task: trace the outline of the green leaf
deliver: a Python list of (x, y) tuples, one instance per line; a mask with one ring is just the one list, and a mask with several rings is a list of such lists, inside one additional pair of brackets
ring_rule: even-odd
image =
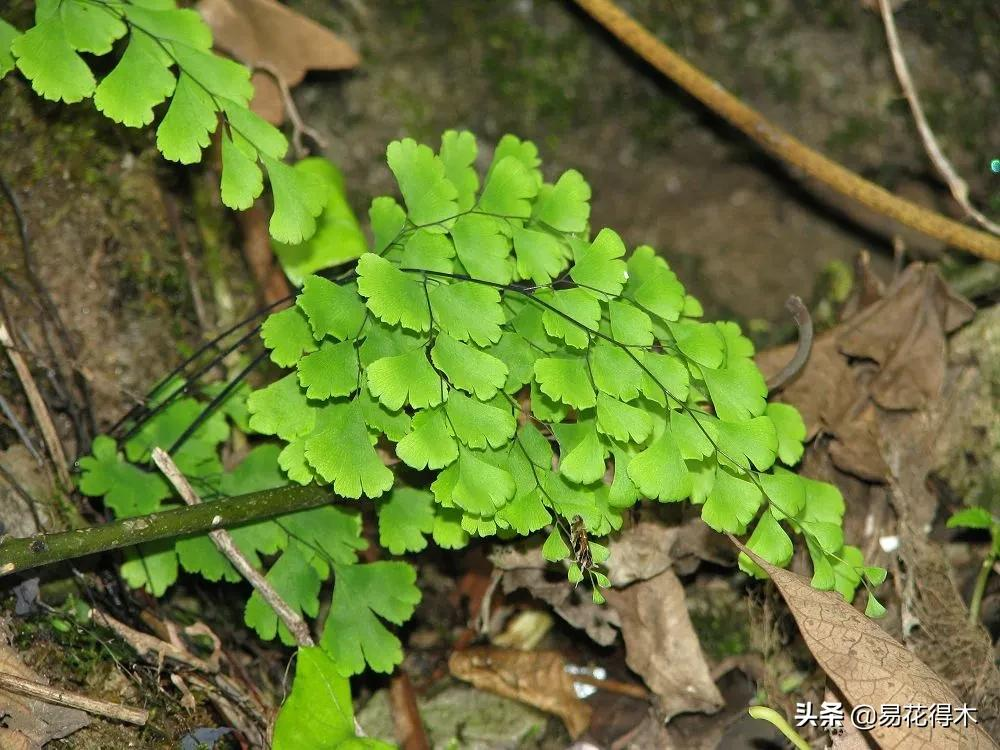
[(378, 524), (379, 532), (379, 543), (392, 554), (399, 555), (409, 552), (419, 552), (428, 546), (425, 536), (433, 531), (435, 517), (433, 496), (429, 492), (408, 488), (396, 488), (379, 506)]
[(166, 114), (157, 129), (157, 147), (165, 159), (183, 164), (192, 164), (200, 161), (203, 149), (211, 143), (210, 134), (215, 131), (218, 121), (215, 105), (210, 96), (191, 76), (182, 70), (179, 74), (172, 99)]
[(597, 427), (601, 432), (622, 443), (631, 442), (641, 444), (648, 438), (652, 431), (653, 423), (651, 416), (644, 410), (625, 403), (603, 393), (599, 393), (597, 397)]
[(601, 315), (601, 306), (599, 301), (587, 291), (579, 288), (572, 288), (537, 294), (537, 298), (547, 303), (542, 318), (545, 330), (551, 337), (564, 339), (568, 346), (580, 349), (586, 348), (591, 340), (588, 331), (597, 331)]
[(860, 582), (863, 569), (863, 553), (856, 547), (845, 545), (840, 551), (837, 559), (833, 560), (833, 568), (835, 579), (834, 589), (848, 602), (852, 602), (857, 587)]
[[(780, 523), (769, 510), (765, 510), (757, 522), (755, 529), (747, 543), (747, 547), (763, 559), (779, 567), (785, 567), (791, 559), (794, 551), (791, 539)], [(740, 569), (758, 578), (767, 579), (766, 573), (744, 553), (741, 552), (738, 560)]]
[(629, 287), (633, 290), (630, 296), (647, 311), (666, 321), (674, 321), (678, 319), (684, 306), (685, 298), (683, 287), (664, 261), (656, 256), (654, 250), (648, 246), (641, 246), (634, 251), (628, 261)]
[(273, 242), (273, 247), (283, 269), (293, 284), (301, 285), (307, 275), (323, 269), (334, 267), (359, 257), (367, 250), (367, 242), (345, 193), (343, 176), (333, 163), (324, 158), (312, 157), (298, 161), (295, 166), (296, 170), (312, 173), (327, 186), (327, 200), (318, 219), (316, 232), (306, 241), (296, 244)]
[(686, 402), (689, 391), (689, 372), (680, 360), (669, 354), (649, 352), (642, 358), (643, 368), (640, 390), (645, 397), (659, 405), (672, 407)]
[(988, 510), (982, 507), (969, 507), (956, 512), (947, 520), (947, 528), (961, 527), (975, 529), (990, 529), (994, 524), (992, 516)]
[(502, 217), (528, 219), (531, 215), (531, 202), (538, 193), (538, 185), (532, 174), (519, 159), (513, 156), (507, 156), (494, 163), (489, 173), (478, 203), (479, 210)]
[(591, 189), (580, 173), (571, 168), (562, 174), (555, 185), (541, 194), (534, 211), (534, 218), (543, 223), (561, 232), (581, 233), (586, 230), (590, 212)]
[(357, 499), (363, 495), (370, 498), (378, 497), (391, 487), (394, 479), (393, 474), (382, 462), (371, 443), (359, 402), (355, 401), (339, 404), (323, 412), (324, 422), (317, 433), (306, 441), (305, 452), (306, 458), (324, 480), (332, 485), (335, 492), (340, 496)]
[(427, 302), (425, 284), (418, 275), (410, 275), (396, 268), (390, 261), (371, 253), (365, 253), (358, 262), (358, 291), (367, 301), (367, 307), (374, 315), (388, 325), (400, 324), (406, 328), (420, 332), (430, 329), (430, 313)]
[(485, 403), (454, 390), (445, 405), (445, 411), (452, 429), (459, 440), (470, 447), (482, 449), (488, 447), (499, 448), (507, 444), (512, 438), (516, 429), (516, 420), (510, 406), (505, 404), (498, 406), (494, 402)]
[(497, 521), (514, 530), (517, 534), (525, 536), (543, 528), (552, 521), (551, 515), (544, 505), (540, 491), (536, 490), (527, 493), (519, 494), (508, 504), (503, 507), (495, 516)]
[(508, 369), (503, 362), (489, 354), (466, 343), (458, 341), (447, 334), (443, 333), (438, 335), (431, 353), (431, 358), (436, 368), (445, 374), (454, 386), (481, 400), (489, 400), (506, 384)]
[(15, 67), (15, 61), (10, 49), (14, 40), (20, 36), (20, 32), (16, 28), (0, 18), (0, 79)]
[(611, 450), (614, 460), (614, 477), (609, 489), (608, 498), (609, 505), (614, 508), (630, 508), (640, 499), (640, 492), (628, 475), (628, 467), (634, 455), (628, 451), (617, 446), (613, 446)]
[(627, 278), (627, 264), (621, 259), (625, 253), (625, 247), (619, 235), (612, 230), (604, 228), (597, 236), (589, 247), (577, 257), (574, 265), (570, 272), (570, 276), (577, 284), (586, 289), (614, 297), (620, 294)]
[(74, 50), (100, 55), (105, 55), (111, 51), (114, 41), (125, 35), (128, 28), (111, 8), (101, 6), (75, 0), (63, 0), (58, 5), (58, 13), (66, 31), (67, 40)]
[(727, 362), (732, 362), (739, 358), (753, 358), (755, 351), (754, 344), (742, 334), (739, 325), (731, 321), (716, 321), (715, 325), (722, 334), (725, 342)]
[[(314, 617), (318, 614), (319, 606), (318, 596), (321, 582), (316, 572), (295, 546), (289, 546), (271, 567), (266, 576), (266, 580), (289, 608), (297, 613)], [(244, 614), (245, 623), (254, 629), (265, 642), (280, 634), (281, 641), (287, 645), (295, 645), (295, 639), (271, 607), (255, 588), (247, 603)]]
[(484, 460), (483, 452), (460, 447), (458, 460), (441, 472), (430, 487), (437, 501), (446, 507), (456, 506), (472, 514), (489, 518), (510, 501), (516, 489), (515, 483), (510, 473)]
[(523, 141), (513, 134), (505, 134), (499, 141), (495, 150), (492, 164), (488, 172), (488, 177), (492, 172), (495, 166), (508, 156), (515, 158), (522, 163), (532, 176), (538, 186), (542, 184), (542, 176), (539, 168), (541, 161), (538, 154), (537, 146), (532, 142), (527, 140)]
[(455, 509), (439, 508), (435, 520), (432, 536), (436, 544), (443, 549), (461, 549), (469, 543), (470, 535), (461, 527), (462, 511)]
[(865, 615), (873, 619), (878, 619), (882, 617), (886, 614), (886, 609), (870, 591), (868, 595), (865, 611)]
[(644, 450), (632, 458), (628, 465), (628, 476), (644, 496), (662, 502), (669, 502), (682, 500), (690, 496), (692, 489), (692, 481), (686, 465), (677, 446), (677, 441), (669, 426)]
[(96, 82), (90, 69), (68, 40), (67, 30), (61, 18), (57, 17), (37, 24), (13, 40), (9, 50), (16, 59), (17, 67), (31, 83), (34, 90), (45, 99), (70, 103), (77, 102), (92, 95)]
[(357, 352), (352, 341), (336, 343), (323, 342), (317, 351), (302, 358), (297, 366), (300, 385), (306, 389), (306, 396), (311, 399), (325, 400), (333, 396), (348, 396), (358, 389), (360, 373)]
[(315, 426), (317, 410), (308, 404), (295, 373), (291, 373), (262, 389), (252, 392), (247, 401), (247, 406), (250, 413), (250, 426), (253, 431), (266, 435), (276, 435), (283, 440), (290, 441), (296, 438), (310, 433)]
[(270, 235), (277, 241), (292, 244), (297, 244), (312, 236), (316, 230), (316, 218), (321, 212), (327, 201), (328, 187), (314, 175), (306, 171), (296, 169), (269, 156), (265, 153), (260, 153), (261, 159), (266, 168), (274, 200), (274, 209), (269, 224)]
[(362, 519), (360, 513), (331, 505), (325, 505), (319, 507), (282, 516), (275, 523), (287, 532), (291, 542), (316, 571), (320, 578), (325, 580), (330, 574), (330, 565), (348, 565), (356, 562), (358, 552), (367, 548), (368, 544), (362, 536)]
[(534, 367), (535, 378), (542, 393), (550, 398), (578, 409), (582, 409), (596, 406), (596, 394), (588, 376), (585, 360), (579, 357), (568, 358), (556, 357), (547, 357), (536, 360)]
[(669, 325), (669, 329), (680, 352), (696, 363), (707, 368), (717, 368), (721, 366), (724, 360), (724, 353), (725, 341), (718, 328), (713, 325), (696, 321), (683, 319)]
[(767, 386), (760, 372), (751, 360), (737, 360), (726, 368), (717, 370), (703, 368), (703, 375), (717, 413), (721, 420), (740, 421), (763, 414), (766, 406)]
[(161, 597), (176, 580), (178, 575), (178, 562), (173, 542), (168, 539), (141, 545), (125, 552), (126, 559), (121, 568), (121, 577), (133, 588), (142, 588), (155, 597)]
[(366, 310), (353, 285), (340, 285), (318, 276), (311, 275), (304, 279), (301, 293), (297, 296), (297, 305), (305, 314), (309, 322), (314, 338), (319, 340), (326, 336), (331, 336), (340, 341), (358, 338), (366, 316)]
[(122, 5), (121, 9), (130, 23), (131, 29), (141, 28), (164, 41), (177, 42), (199, 50), (208, 51), (212, 45), (211, 31), (196, 11), (189, 9), (176, 9), (173, 2), (137, 2)]
[(410, 429), (411, 421), (410, 415), (405, 410), (389, 410), (369, 392), (366, 381), (362, 386), (360, 391), (355, 397), (360, 403), (364, 419), (369, 428), (377, 433), (384, 433), (387, 438), (392, 441), (400, 441)]
[(569, 557), (571, 553), (570, 549), (563, 539), (561, 534), (557, 528), (553, 528), (542, 547), (542, 553), (544, 558), (551, 562), (558, 562)]
[(150, 124), (154, 117), (153, 108), (164, 101), (174, 90), (177, 81), (170, 69), (170, 59), (164, 55), (156, 40), (142, 30), (132, 27), (128, 45), (117, 65), (97, 86), (94, 93), (94, 102), (97, 109), (111, 119), (130, 127), (140, 127)]
[(376, 672), (389, 673), (401, 661), (403, 656), (400, 642), (382, 623), (380, 618), (399, 626), (409, 618), (420, 600), (420, 590), (415, 586), (416, 572), (410, 565), (400, 562), (381, 561), (362, 565), (336, 566), (335, 587), (329, 615), (321, 638), (321, 646), (332, 658), (340, 673), (346, 676), (364, 671), (366, 664)]
[(221, 197), (224, 205), (237, 210), (247, 210), (261, 194), (263, 190), (263, 174), (256, 160), (256, 154), (249, 156), (233, 142), (227, 134), (223, 132), (222, 141), (222, 166)]
[(395, 411), (407, 404), (415, 408), (425, 408), (441, 403), (447, 393), (447, 387), (428, 360), (423, 346), (414, 348), (406, 353), (377, 360), (367, 368), (368, 388), (369, 392), (391, 411)]
[(606, 451), (599, 438), (594, 419), (589, 419), (570, 424), (554, 424), (551, 428), (559, 443), (560, 451), (559, 472), (570, 480), (582, 484), (588, 484), (599, 480), (604, 476), (606, 469), (605, 463)]
[(702, 509), (702, 519), (712, 528), (719, 532), (727, 532), (737, 534), (743, 534), (762, 504), (763, 496), (757, 486), (742, 476), (737, 476), (728, 469), (721, 466), (717, 470), (715, 483)]
[(115, 442), (111, 438), (101, 435), (93, 441), (91, 455), (80, 459), (79, 464), (82, 474), (79, 484), (80, 491), (89, 496), (96, 497), (104, 496), (104, 504), (120, 518), (142, 515), (158, 510), (162, 501), (173, 493), (160, 475), (146, 472), (120, 458)]
[(534, 362), (537, 358), (537, 352), (523, 337), (516, 333), (507, 332), (503, 334), (497, 344), (487, 349), (492, 355), (504, 362), (508, 369), (508, 376), (503, 390), (508, 393), (514, 393), (532, 380)]
[(773, 424), (768, 417), (757, 417), (748, 420), (737, 422), (721, 421), (717, 422), (718, 449), (721, 456), (744, 468), (748, 468), (751, 462), (759, 471), (765, 471), (773, 465), (777, 450), (777, 438)]
[(546, 497), (554, 511), (571, 523), (578, 515), (582, 518), (589, 533), (595, 536), (604, 536), (621, 527), (623, 521), (620, 509), (611, 506), (608, 500), (609, 494), (605, 488), (581, 487), (570, 482), (562, 474), (550, 473), (546, 481)]
[(458, 457), (458, 446), (452, 433), (443, 406), (419, 411), (414, 415), (412, 422), (412, 431), (400, 440), (396, 447), (396, 454), (406, 465), (419, 470), (426, 469), (439, 470), (451, 463)]
[(819, 590), (833, 590), (836, 582), (836, 577), (827, 552), (807, 535), (806, 540), (807, 547), (813, 566), (813, 576), (809, 585)]
[(477, 145), (474, 135), (467, 131), (448, 130), (442, 136), (439, 156), (444, 165), (445, 175), (457, 190), (457, 211), (467, 211), (473, 207), (479, 184), (479, 180), (474, 165), (477, 154)]
[(572, 563), (569, 568), (567, 574), (567, 580), (571, 583), (575, 585), (583, 581), (584, 574), (578, 563)]
[[(219, 102), (223, 108), (227, 119), (227, 129), (237, 136), (237, 142), (245, 143), (248, 151), (252, 150), (277, 162), (287, 154), (289, 144), (282, 132), (254, 112), (249, 107), (224, 97), (220, 97)], [(321, 183), (326, 187), (329, 183), (329, 175), (315, 168), (317, 161), (322, 162), (326, 160), (307, 159), (298, 162), (291, 168), (301, 175), (308, 175), (310, 180)]]
[(230, 100), (244, 106), (248, 104), (254, 93), (254, 88), (250, 81), (250, 71), (246, 66), (215, 54), (205, 49), (197, 49), (186, 44), (172, 44), (172, 51), (179, 68), (189, 75), (216, 98)]
[(498, 220), (490, 216), (475, 214), (465, 214), (458, 219), (451, 230), (451, 234), (459, 260), (472, 278), (499, 284), (509, 284), (513, 277), (513, 264), (509, 258), (511, 246), (510, 240), (501, 230), (502, 226)]
[(779, 403), (769, 403), (765, 410), (765, 415), (770, 418), (774, 425), (778, 441), (778, 457), (786, 466), (792, 466), (798, 463), (804, 453), (803, 442), (806, 437), (806, 428), (801, 416), (795, 407), (787, 404)]
[(588, 360), (594, 383), (598, 390), (623, 401), (631, 401), (637, 397), (644, 382), (644, 372), (627, 350), (600, 339), (590, 349)]
[(777, 468), (773, 474), (760, 474), (758, 479), (770, 503), (770, 511), (780, 520), (797, 517), (805, 509), (806, 495), (805, 484), (799, 476), (786, 470)]
[(268, 316), (261, 328), (261, 337), (265, 346), (271, 350), (270, 359), (281, 367), (294, 366), (304, 354), (316, 351), (317, 347), (307, 317), (299, 307), (290, 307)]
[(625, 300), (610, 300), (608, 307), (612, 339), (625, 346), (632, 347), (648, 347), (653, 344), (652, 321), (646, 313)]
[(887, 576), (887, 571), (885, 568), (876, 566), (864, 566), (864, 574), (870, 584), (877, 587), (884, 583)]
[(541, 231), (514, 226), (512, 236), (518, 276), (523, 279), (530, 279), (540, 285), (548, 284), (566, 268), (567, 262), (562, 246), (554, 235)]
[(346, 740), (354, 737), (354, 718), (350, 686), (347, 679), (341, 675), (331, 657), (320, 647), (299, 648), (297, 653), (295, 676), (291, 691), (278, 714), (274, 725), (273, 750), (298, 750), (303, 747), (317, 750), (336, 750)]
[(224, 580), (231, 582), (238, 582), (242, 579), (240, 575), (225, 556), (221, 554), (210, 537), (201, 534), (196, 536), (177, 539), (175, 546), (175, 551), (179, 562), (185, 571), (198, 574), (207, 580), (213, 582)]
[(406, 223), (406, 214), (403, 208), (391, 197), (383, 196), (374, 199), (369, 210), (369, 217), (374, 237), (373, 252), (381, 255), (400, 235)]
[(505, 315), (500, 303), (500, 295), (496, 289), (472, 282), (462, 282), (439, 285), (429, 293), (430, 303), (435, 321), (441, 330), (460, 341), (471, 341), (482, 348), (500, 340), (502, 333), (500, 326), (505, 323)]
[(397, 180), (411, 221), (417, 225), (435, 225), (453, 218), (458, 212), (458, 189), (447, 177), (444, 163), (428, 146), (418, 143), (411, 138), (389, 143), (386, 154), (388, 164)]
[[(410, 235), (404, 246), (400, 260), (400, 267), (407, 269), (417, 269), (447, 273), (453, 273), (454, 267), (452, 259), (455, 255), (455, 248), (448, 236), (432, 232), (427, 229), (418, 229)], [(438, 290), (440, 286), (434, 285), (433, 289)]]

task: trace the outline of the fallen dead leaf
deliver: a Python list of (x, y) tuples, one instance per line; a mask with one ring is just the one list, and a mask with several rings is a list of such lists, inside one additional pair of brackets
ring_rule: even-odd
[[(196, 7), (212, 30), (216, 46), (251, 67), (263, 64), (277, 71), (289, 88), (296, 86), (309, 70), (340, 70), (354, 68), (361, 62), (357, 52), (339, 36), (312, 20), (273, 0), (201, 0)], [(252, 80), (256, 92), (251, 107), (258, 114), (274, 124), (284, 122), (285, 108), (280, 88), (270, 75), (256, 71)]]
[(626, 649), (626, 662), (633, 671), (640, 675), (656, 696), (666, 719), (683, 712), (715, 713), (725, 704), (714, 683), (686, 607), (684, 589), (673, 570), (667, 569), (651, 579), (639, 582), (620, 590), (610, 589), (605, 592), (609, 604), (618, 613)]
[(480, 690), (484, 690), (528, 704), (562, 719), (571, 737), (576, 739), (590, 726), (592, 708), (575, 694), (573, 677), (566, 672), (566, 664), (561, 654), (553, 651), (523, 651), (489, 648), (472, 648), (453, 652), (449, 660), (449, 670), (454, 677), (470, 683)]
[[(853, 706), (864, 704), (877, 708), (884, 705), (960, 705), (961, 701), (946, 681), (872, 621), (846, 602), (835, 592), (813, 589), (806, 578), (767, 563), (731, 536), (736, 545), (766, 571), (781, 593), (794, 617), (804, 640), (819, 664)], [(971, 723), (969, 727), (954, 726), (906, 727), (876, 726), (869, 733), (883, 748), (923, 750), (976, 750), (998, 747), (979, 726)]]
[[(0, 690), (0, 712), (3, 716), (3, 728), (0, 732), (0, 747), (21, 750), (21, 748), (36, 750), (52, 740), (63, 738), (88, 725), (90, 720), (87, 714), (81, 710), (60, 706)], [(25, 665), (15, 651), (5, 642), (0, 644), (0, 672), (38, 682), (47, 682), (44, 678)]]
[(620, 622), (618, 612), (610, 607), (594, 604), (588, 591), (580, 587), (574, 588), (567, 584), (565, 574), (554, 576), (547, 571), (552, 567), (542, 556), (539, 547), (520, 547), (509, 546), (496, 548), (490, 556), (492, 563), (505, 572), (501, 583), (505, 594), (523, 588), (539, 599), (548, 603), (556, 614), (572, 626), (585, 631), (590, 638), (600, 645), (610, 645), (617, 639)]

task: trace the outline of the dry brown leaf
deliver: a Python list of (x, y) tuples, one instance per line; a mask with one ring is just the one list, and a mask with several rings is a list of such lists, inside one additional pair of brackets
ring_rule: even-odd
[[(960, 705), (961, 701), (945, 681), (901, 644), (834, 592), (813, 589), (806, 578), (767, 563), (733, 538), (734, 542), (766, 571), (781, 593), (794, 617), (804, 640), (819, 664), (853, 706), (863, 704), (877, 708), (884, 705)], [(869, 734), (886, 749), (974, 750), (998, 747), (978, 725), (965, 726), (901, 727), (874, 727)]]
[(725, 704), (712, 679), (686, 607), (684, 589), (673, 570), (668, 569), (648, 580), (641, 581), (621, 590), (610, 589), (605, 592), (608, 602), (619, 614), (622, 633), (626, 648), (626, 662), (631, 669), (642, 677), (646, 684), (657, 696), (661, 709), (667, 719), (679, 713), (690, 712), (715, 713)]
[[(90, 721), (86, 713), (77, 709), (60, 706), (0, 690), (0, 712), (3, 716), (5, 732), (0, 737), (0, 748), (40, 748), (49, 741), (65, 737), (88, 725)], [(38, 682), (47, 681), (25, 665), (15, 651), (5, 643), (0, 643), (0, 672)]]
[(553, 651), (521, 651), (491, 648), (472, 648), (452, 653), (449, 662), (449, 670), (454, 677), (470, 683), (480, 690), (484, 690), (528, 704), (562, 719), (571, 737), (575, 739), (590, 726), (592, 708), (576, 695), (572, 676), (566, 672), (566, 664), (561, 654)]
[[(273, 0), (201, 0), (196, 7), (212, 30), (216, 46), (251, 67), (263, 64), (277, 71), (289, 88), (299, 84), (308, 70), (341, 70), (355, 67), (361, 62), (357, 52), (340, 37), (325, 27)], [(252, 109), (270, 122), (280, 124), (285, 119), (284, 103), (280, 89), (270, 75), (257, 72), (253, 77), (255, 92)]]
[(548, 569), (552, 566), (542, 556), (539, 547), (521, 547), (507, 546), (496, 548), (490, 556), (491, 561), (504, 572), (502, 583), (503, 590), (506, 594), (522, 587), (539, 599), (548, 603), (556, 614), (572, 626), (585, 631), (590, 638), (600, 645), (610, 645), (618, 638), (619, 614), (610, 607), (594, 604), (588, 592), (580, 587), (574, 588), (568, 585), (564, 574), (550, 576)]

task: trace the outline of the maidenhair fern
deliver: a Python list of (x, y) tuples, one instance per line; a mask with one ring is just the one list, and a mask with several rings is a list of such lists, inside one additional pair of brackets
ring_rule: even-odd
[[(327, 201), (327, 186), (311, 170), (297, 170), (282, 161), (289, 147), (283, 133), (253, 113), (247, 106), (254, 93), (247, 67), (213, 53), (211, 30), (194, 10), (176, 8), (174, 0), (37, 0), (34, 26), (22, 33), (0, 18), (0, 77), (16, 66), (42, 98), (72, 103), (92, 98), (97, 109), (114, 121), (130, 127), (144, 127), (154, 122), (157, 107), (170, 100), (156, 129), (156, 145), (166, 159), (184, 164), (198, 163), (221, 119), (222, 199), (228, 208), (246, 210), (262, 193), (264, 170), (270, 183), (274, 206), (269, 232), (278, 242), (296, 244), (313, 235), (317, 218)], [(99, 81), (83, 55), (113, 57), (111, 71)]]
[[(574, 169), (546, 183), (534, 144), (507, 135), (499, 143), (480, 187), (475, 138), (449, 130), (437, 151), (408, 139), (391, 143), (386, 154), (403, 198), (377, 197), (369, 210), (374, 243), (351, 270), (333, 278), (306, 274), (294, 305), (268, 316), (260, 332), (273, 364), (287, 372), (257, 391), (233, 391), (215, 416), (201, 422), (174, 457), (208, 500), (292, 483), (326, 485), (340, 500), (335, 504), (233, 529), (237, 545), (295, 611), (315, 618), (323, 581), (335, 582), (318, 651), (300, 650), (313, 673), (390, 672), (404, 655), (390, 627), (409, 619), (420, 597), (413, 566), (395, 559), (361, 564), (361, 508), (374, 509), (383, 557), (420, 552), (431, 542), (444, 549), (462, 548), (473, 537), (507, 539), (538, 534), (544, 556), (566, 567), (569, 585), (588, 580), (595, 601), (602, 602), (608, 537), (622, 527), (624, 513), (638, 501), (692, 502), (715, 531), (750, 535), (746, 546), (775, 565), (786, 566), (794, 552), (793, 536), (803, 539), (813, 566), (813, 585), (852, 598), (860, 582), (869, 589), (869, 613), (882, 610), (871, 592), (884, 578), (884, 569), (864, 566), (861, 552), (843, 540), (844, 501), (836, 487), (789, 471), (802, 457), (805, 426), (793, 406), (767, 402), (767, 387), (752, 358), (755, 348), (732, 322), (709, 322), (662, 257), (647, 245), (630, 252), (610, 228), (590, 236), (590, 187)], [(204, 407), (187, 396), (173, 401), (118, 448), (106, 437), (95, 442), (94, 455), (83, 460), (82, 491), (103, 497), (118, 516), (164, 509), (172, 494), (163, 480), (141, 468), (154, 446), (172, 445)], [(238, 574), (205, 536), (141, 547), (122, 567), (127, 581), (159, 595), (177, 578), (179, 567), (213, 580), (238, 580)], [(231, 472), (223, 472), (217, 451), (232, 428), (276, 441), (259, 443)], [(247, 602), (244, 619), (262, 638), (293, 639), (256, 592)], [(586, 564), (572, 548), (582, 533), (591, 541)], [(739, 567), (760, 578), (764, 572), (742, 553)], [(297, 726), (287, 718), (276, 737)]]

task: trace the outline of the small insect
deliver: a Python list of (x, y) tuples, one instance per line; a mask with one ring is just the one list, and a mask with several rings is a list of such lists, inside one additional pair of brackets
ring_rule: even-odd
[(575, 561), (584, 574), (590, 572), (594, 566), (586, 526), (581, 516), (577, 515), (572, 521), (571, 530), (571, 543)]

